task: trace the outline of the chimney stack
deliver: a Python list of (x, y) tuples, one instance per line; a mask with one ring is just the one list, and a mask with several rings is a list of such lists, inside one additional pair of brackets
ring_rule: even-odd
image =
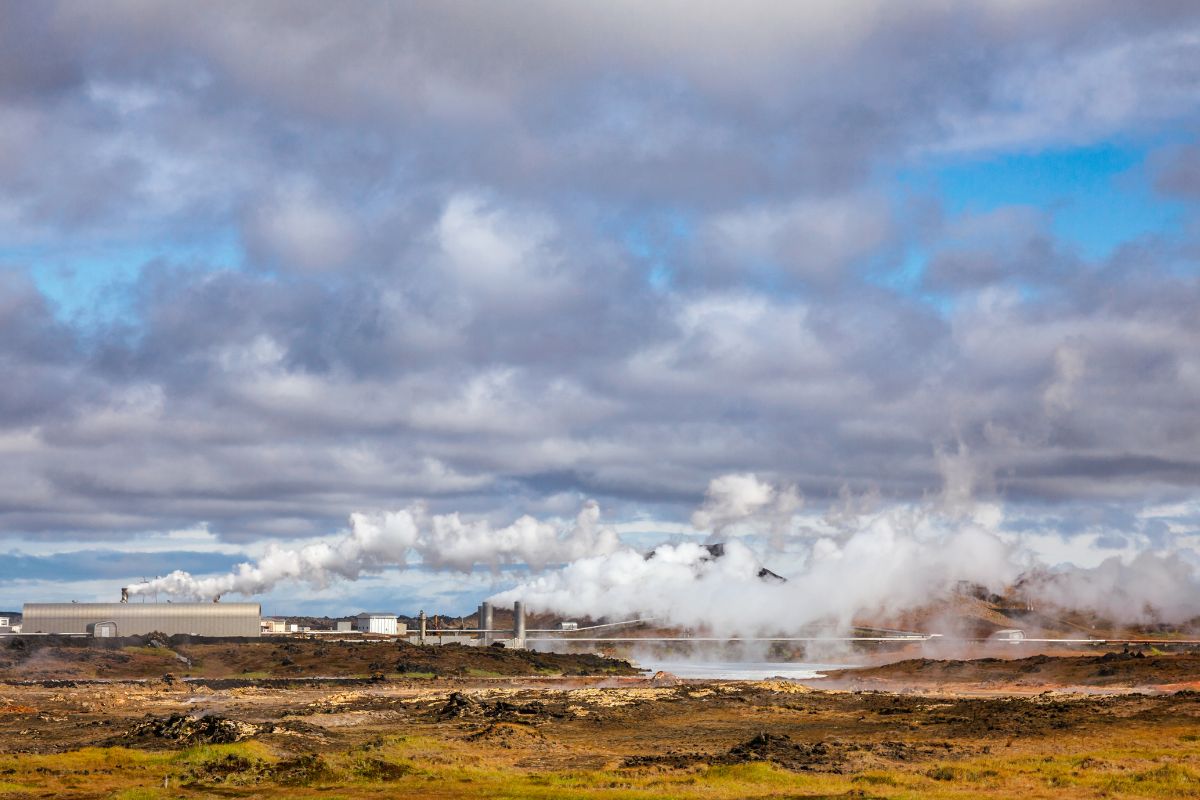
[(525, 612), (523, 602), (517, 600), (514, 604), (514, 643), (516, 647), (524, 649), (525, 645), (526, 629)]
[(479, 626), (482, 630), (481, 637), (482, 644), (486, 646), (491, 644), (492, 640), (493, 616), (493, 611), (491, 603), (486, 601), (480, 605), (480, 619)]

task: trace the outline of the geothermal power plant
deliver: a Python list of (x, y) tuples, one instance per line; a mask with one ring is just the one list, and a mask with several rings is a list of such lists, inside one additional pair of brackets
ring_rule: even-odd
[(431, 627), (424, 610), (418, 614), (415, 629), (410, 631), (405, 623), (397, 623), (397, 615), (385, 612), (364, 612), (349, 620), (339, 621), (333, 630), (300, 629), (273, 618), (263, 618), (259, 603), (227, 603), (216, 600), (208, 603), (129, 603), (124, 588), (121, 603), (24, 603), (20, 628), (6, 632), (28, 635), (59, 635), (109, 638), (157, 634), (220, 638), (225, 637), (258, 638), (264, 633), (365, 634), (406, 637), (413, 636), (418, 644), (462, 643), (485, 646), (499, 643), (512, 647), (524, 647), (526, 639), (525, 611), (522, 602), (514, 603), (512, 628), (495, 629), (493, 608), (487, 601), (478, 607), (478, 628), (455, 628)]

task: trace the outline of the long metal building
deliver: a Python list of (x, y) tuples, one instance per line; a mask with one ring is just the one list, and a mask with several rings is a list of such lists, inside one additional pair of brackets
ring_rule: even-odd
[(261, 606), (256, 603), (27, 603), (23, 610), (23, 633), (48, 633), (87, 634), (97, 636), (130, 636), (159, 632), (167, 635), (182, 634), (216, 637), (260, 637)]

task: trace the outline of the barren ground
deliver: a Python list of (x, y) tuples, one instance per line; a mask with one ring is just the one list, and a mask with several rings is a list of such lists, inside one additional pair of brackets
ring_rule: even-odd
[[(391, 673), (383, 680), (231, 677), (215, 654), (232, 645), (167, 645), (154, 657), (180, 652), (217, 676), (167, 682), (110, 676), (97, 682), (46, 680), (0, 684), (0, 797), (142, 798), (273, 797), (735, 798), (1114, 797), (1200, 797), (1200, 693), (1173, 690), (1197, 678), (1197, 656), (1050, 658), (964, 662), (907, 662), (810, 683), (811, 687), (869, 685), (872, 690), (815, 689), (789, 682), (680, 681), (669, 676), (634, 677), (619, 663), (591, 657), (592, 676), (564, 675), (587, 667), (579, 658), (509, 652), (502, 677), (492, 654), (468, 649), (380, 645), (425, 669)], [(42, 671), (74, 663), (91, 670), (109, 662), (48, 648), (32, 662)], [(331, 671), (330, 643), (294, 642), (288, 658), (307, 672), (319, 646)], [(123, 662), (132, 670), (150, 670), (144, 661)]]
[(1036, 655), (1023, 658), (935, 659), (923, 658), (909, 659), (870, 668), (828, 672), (824, 685), (858, 690), (907, 688), (925, 690), (944, 689), (953, 691), (984, 690), (1026, 694), (1052, 687), (1102, 687), (1110, 690), (1151, 688), (1161, 691), (1200, 689), (1200, 654), (1192, 652), (1173, 654), (1148, 654), (1138, 651), (1114, 651), (1101, 654), (1060, 656)]

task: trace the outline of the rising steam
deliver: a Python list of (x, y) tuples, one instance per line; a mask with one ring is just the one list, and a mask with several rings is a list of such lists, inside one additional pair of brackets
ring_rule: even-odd
[(844, 629), (857, 613), (917, 607), (950, 590), (961, 580), (1000, 587), (1013, 580), (1022, 572), (1013, 547), (997, 536), (980, 519), (961, 520), (951, 529), (937, 525), (934, 518), (904, 510), (891, 510), (862, 521), (862, 527), (841, 537), (835, 530), (800, 543), (785, 583), (759, 577), (760, 561), (750, 548), (735, 540), (726, 544), (724, 557), (714, 559), (704, 547), (692, 543), (660, 546), (649, 559), (629, 548), (576, 561), (559, 570), (536, 576), (492, 599), (501, 604), (521, 599), (531, 608), (553, 610), (563, 614), (623, 617), (652, 612), (677, 624), (707, 628), (718, 634), (746, 631), (782, 634), (819, 621)]
[[(787, 633), (817, 622), (845, 628), (858, 616), (901, 611), (925, 605), (966, 581), (999, 593), (1017, 587), (1022, 598), (1035, 603), (1090, 610), (1117, 621), (1182, 621), (1200, 614), (1200, 590), (1194, 553), (1161, 545), (1126, 559), (1114, 557), (1091, 569), (1039, 565), (1020, 536), (1007, 528), (1002, 506), (973, 501), (969, 456), (961, 449), (940, 459), (949, 474), (943, 493), (918, 504), (881, 506), (877, 498), (848, 496), (824, 514), (803, 513), (803, 499), (794, 487), (772, 484), (752, 474), (725, 475), (712, 481), (704, 501), (691, 518), (697, 537), (726, 540), (722, 556), (693, 541), (662, 544), (649, 553), (622, 545), (613, 529), (601, 525), (599, 505), (589, 500), (570, 524), (556, 524), (525, 516), (503, 527), (453, 514), (431, 515), (422, 503), (395, 512), (351, 515), (349, 528), (338, 537), (295, 550), (273, 545), (257, 563), (243, 563), (227, 575), (199, 578), (182, 571), (130, 588), (133, 594), (160, 592), (198, 599), (233, 593), (253, 596), (288, 580), (318, 585), (419, 562), (433, 568), (462, 571), (525, 564), (534, 572), (518, 585), (490, 598), (500, 605), (523, 599), (529, 609), (575, 616), (622, 618), (651, 615), (671, 623), (705, 628), (719, 634), (740, 631)], [(767, 566), (789, 578), (783, 582), (761, 578), (762, 560), (740, 537), (753, 535), (769, 542)]]
[(620, 544), (615, 531), (599, 525), (599, 506), (591, 500), (584, 505), (571, 525), (565, 528), (524, 515), (506, 527), (497, 528), (484, 521), (464, 521), (458, 514), (430, 515), (422, 503), (399, 511), (374, 514), (352, 513), (348, 532), (334, 540), (314, 543), (297, 550), (273, 545), (257, 563), (241, 563), (230, 574), (199, 578), (182, 571), (130, 587), (130, 594), (165, 593), (197, 600), (231, 593), (250, 595), (267, 592), (283, 581), (301, 581), (321, 587), (336, 579), (356, 580), (364, 573), (391, 567), (405, 567), (414, 557), (435, 568), (469, 571), (477, 567), (495, 568), (507, 564), (526, 564), (536, 568), (614, 551)]
[(817, 622), (845, 630), (855, 617), (883, 615), (921, 607), (952, 593), (962, 581), (996, 592), (1016, 592), (1018, 598), (1035, 605), (1090, 611), (1119, 622), (1181, 622), (1200, 615), (1200, 590), (1195, 553), (1171, 548), (1142, 552), (1127, 561), (1113, 556), (1090, 570), (1068, 565), (1050, 568), (1038, 563), (1020, 535), (1008, 531), (1003, 507), (971, 499), (975, 479), (968, 453), (961, 446), (957, 453), (938, 454), (946, 476), (943, 492), (921, 504), (879, 507), (878, 497), (848, 497), (821, 517), (800, 514), (802, 502), (793, 488), (768, 484), (753, 475), (729, 475), (712, 481), (704, 505), (692, 516), (693, 526), (728, 535), (747, 530), (771, 533), (772, 557), (789, 563), (787, 583), (765, 580), (759, 574), (760, 562), (750, 548), (736, 540), (726, 543), (724, 558), (713, 558), (706, 548), (692, 543), (659, 546), (650, 558), (629, 548), (581, 559), (552, 572), (536, 575), (491, 599), (499, 605), (522, 599), (528, 608), (575, 616), (627, 617), (652, 614), (680, 625), (706, 628), (719, 636), (736, 632), (787, 633)]

